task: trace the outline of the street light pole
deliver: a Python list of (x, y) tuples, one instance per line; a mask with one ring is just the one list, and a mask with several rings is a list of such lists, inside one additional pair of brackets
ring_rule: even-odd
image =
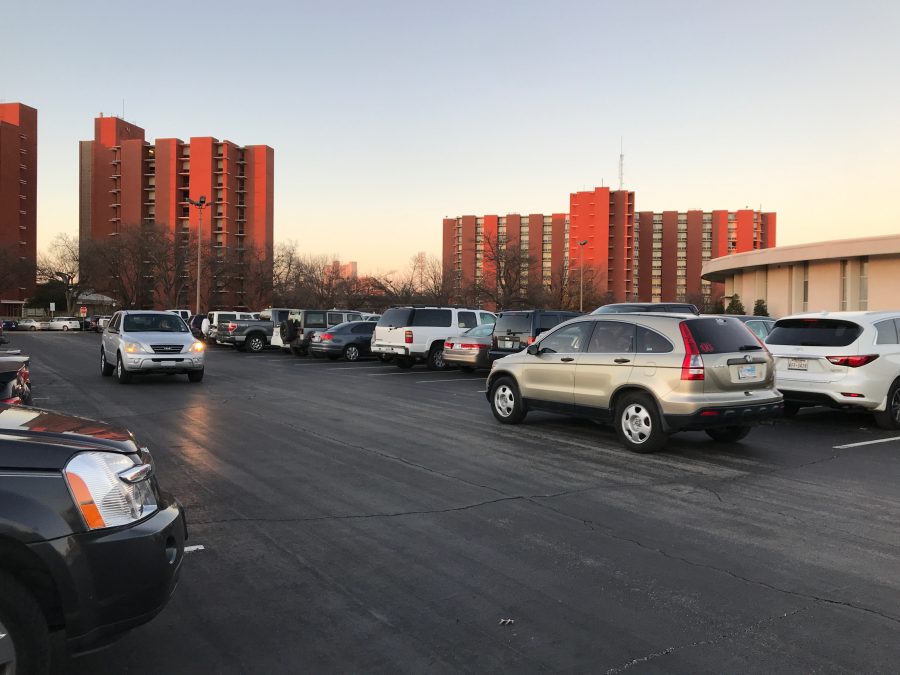
[(207, 205), (205, 196), (201, 196), (195, 201), (188, 197), (188, 202), (192, 205), (198, 208), (199, 215), (197, 245), (198, 249), (197, 256), (198, 260), (197, 269), (196, 292), (196, 314), (201, 315), (200, 304), (201, 268), (202, 238), (202, 229), (203, 211)]
[(578, 241), (579, 251), (579, 261), (580, 283), (580, 295), (579, 293), (580, 301), (580, 312), (583, 312), (583, 247), (588, 243), (587, 239)]

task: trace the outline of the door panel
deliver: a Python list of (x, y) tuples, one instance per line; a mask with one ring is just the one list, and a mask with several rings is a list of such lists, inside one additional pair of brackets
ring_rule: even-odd
[(608, 409), (611, 395), (618, 387), (627, 383), (633, 369), (635, 354), (635, 326), (628, 321), (596, 321), (592, 335), (585, 352), (578, 356), (575, 377), (575, 406), (604, 410)]
[(586, 344), (592, 327), (588, 321), (571, 325), (551, 333), (538, 343), (539, 354), (535, 355), (526, 354), (526, 363), (522, 369), (521, 384), (522, 396), (562, 405), (570, 409), (574, 404), (574, 393), (576, 361)]

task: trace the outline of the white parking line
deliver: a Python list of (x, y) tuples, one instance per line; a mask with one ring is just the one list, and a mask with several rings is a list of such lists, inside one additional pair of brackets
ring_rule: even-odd
[(390, 367), (385, 365), (363, 365), (361, 366), (339, 367), (333, 367), (328, 370), (348, 370), (367, 369), (378, 368), (382, 369)]
[(889, 442), (900, 441), (900, 436), (894, 437), (862, 442), (833, 446), (833, 449), (845, 449)]
[(416, 381), (416, 383), (429, 383), (442, 382), (465, 381), (476, 382), (478, 381), (471, 378), (448, 378), (450, 379), (428, 380), (420, 381)]
[(187, 553), (201, 551), (206, 549), (203, 545), (191, 545), (193, 546), (188, 546), (184, 547), (184, 552)]
[(418, 373), (405, 371), (404, 372), (382, 373), (371, 374), (367, 374), (367, 376), (383, 376), (400, 375), (404, 375), (408, 376), (410, 375), (414, 375), (418, 376)]

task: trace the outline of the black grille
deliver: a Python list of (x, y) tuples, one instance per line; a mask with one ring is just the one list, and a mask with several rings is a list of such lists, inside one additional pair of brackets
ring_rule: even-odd
[(171, 354), (172, 353), (181, 353), (183, 346), (181, 345), (150, 345), (152, 349), (155, 353)]

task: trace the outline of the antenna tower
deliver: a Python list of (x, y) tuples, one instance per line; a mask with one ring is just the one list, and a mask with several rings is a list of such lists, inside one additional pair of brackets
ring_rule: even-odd
[(624, 161), (623, 144), (622, 137), (620, 137), (620, 144), (619, 167), (619, 189), (620, 191), (624, 189)]

